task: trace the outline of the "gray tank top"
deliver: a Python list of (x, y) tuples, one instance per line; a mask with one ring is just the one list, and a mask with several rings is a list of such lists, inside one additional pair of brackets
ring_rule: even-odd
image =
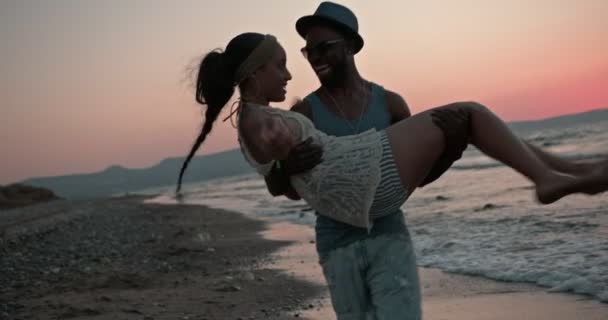
[[(359, 119), (349, 120), (342, 118), (332, 112), (324, 105), (316, 94), (312, 93), (303, 99), (311, 106), (312, 120), (316, 128), (329, 135), (340, 136), (350, 135), (374, 128), (379, 131), (391, 125), (391, 119), (383, 88), (372, 82), (371, 87), (371, 98), (367, 109)], [(360, 228), (345, 224), (321, 215), (317, 215), (316, 226), (316, 243), (317, 251), (321, 255), (337, 248), (342, 247), (359, 240), (383, 234), (407, 232), (402, 211), (398, 210), (394, 213), (374, 220), (373, 228), (369, 231), (364, 228)], [(358, 132), (354, 132), (354, 128), (358, 126)]]

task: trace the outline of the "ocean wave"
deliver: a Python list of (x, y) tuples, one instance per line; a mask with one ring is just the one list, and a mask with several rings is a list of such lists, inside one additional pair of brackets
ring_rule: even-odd
[(596, 232), (600, 225), (583, 221), (564, 221), (546, 220), (546, 217), (533, 215), (516, 218), (484, 219), (464, 219), (447, 214), (421, 219), (410, 219), (410, 223), (419, 263), (423, 266), (440, 268), (445, 271), (485, 277), (501, 281), (533, 283), (548, 288), (553, 291), (570, 292), (588, 295), (608, 303), (608, 240), (597, 236)]
[[(500, 167), (504, 167), (505, 165), (495, 160), (485, 156), (481, 156), (474, 159), (470, 159), (464, 158), (460, 161), (455, 162), (453, 166), (449, 169), (462, 170), (482, 170), (492, 168)], [(595, 153), (579, 154), (575, 153), (567, 154), (560, 154), (559, 156), (565, 160), (576, 161), (589, 161), (607, 159), (608, 155), (608, 150), (604, 153)]]

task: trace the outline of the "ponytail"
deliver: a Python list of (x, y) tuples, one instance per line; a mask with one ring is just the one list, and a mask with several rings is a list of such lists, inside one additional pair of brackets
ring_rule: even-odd
[(214, 123), (224, 107), (232, 96), (234, 92), (235, 86), (233, 78), (233, 72), (231, 67), (226, 60), (225, 54), (217, 51), (212, 51), (204, 57), (200, 65), (196, 83), (196, 87), (195, 100), (202, 105), (207, 105), (205, 116), (205, 120), (201, 130), (181, 168), (179, 175), (176, 192), (180, 192), (183, 176), (190, 161), (203, 142), (211, 131)]
[(235, 87), (235, 74), (237, 69), (260, 43), (264, 40), (265, 36), (258, 33), (243, 33), (232, 39), (228, 44), (224, 53), (217, 50), (212, 51), (205, 56), (200, 64), (197, 77), (195, 99), (199, 104), (207, 106), (204, 124), (181, 168), (178, 179), (176, 191), (179, 194), (181, 187), (183, 176), (188, 165), (192, 158), (211, 131), (214, 123), (223, 109), (234, 93)]

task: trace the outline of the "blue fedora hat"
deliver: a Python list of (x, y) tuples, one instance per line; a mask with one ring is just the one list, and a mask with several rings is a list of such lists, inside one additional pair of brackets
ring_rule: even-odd
[(358, 22), (356, 17), (352, 11), (346, 7), (335, 3), (326, 1), (320, 4), (313, 15), (304, 16), (297, 20), (296, 25), (296, 29), (300, 36), (305, 38), (309, 28), (316, 25), (323, 24), (328, 24), (334, 27), (352, 37), (355, 42), (355, 53), (359, 52), (363, 46), (364, 42), (358, 31)]

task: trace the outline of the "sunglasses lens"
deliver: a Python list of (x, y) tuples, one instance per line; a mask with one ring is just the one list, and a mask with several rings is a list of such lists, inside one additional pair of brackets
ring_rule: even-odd
[(342, 42), (342, 38), (337, 40), (330, 40), (322, 42), (313, 47), (309, 48), (304, 46), (301, 50), (301, 52), (306, 59), (313, 55), (317, 55), (322, 56), (326, 54), (329, 49), (336, 44)]

